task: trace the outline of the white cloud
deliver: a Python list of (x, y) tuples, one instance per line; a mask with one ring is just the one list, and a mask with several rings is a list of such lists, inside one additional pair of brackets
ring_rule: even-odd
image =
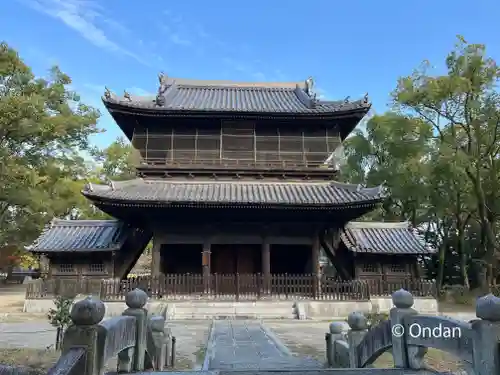
[(177, 45), (186, 46), (191, 46), (192, 44), (191, 40), (187, 39), (176, 33), (174, 33), (170, 35), (170, 41), (175, 44)]
[(37, 11), (59, 20), (78, 33), (89, 42), (98, 47), (112, 52), (121, 54), (132, 58), (144, 65), (150, 65), (143, 58), (126, 47), (110, 39), (103, 29), (99, 26), (99, 22), (106, 25), (112, 29), (123, 33), (127, 33), (128, 29), (116, 21), (104, 15), (101, 8), (96, 2), (89, 0), (18, 0)]

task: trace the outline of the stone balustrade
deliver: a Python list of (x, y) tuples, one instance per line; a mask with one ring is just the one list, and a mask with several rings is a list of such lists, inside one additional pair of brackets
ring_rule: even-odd
[(490, 294), (478, 299), (476, 305), (476, 315), (478, 319), (470, 322), (460, 321), (446, 317), (422, 315), (412, 308), (414, 300), (412, 294), (402, 289), (392, 294), (393, 307), (390, 311), (389, 319), (369, 328), (367, 320), (363, 313), (354, 312), (349, 315), (347, 322), (349, 329), (341, 322), (330, 323), (329, 332), (325, 334), (326, 346), (326, 358), (329, 368), (369, 368), (379, 356), (385, 352), (392, 352), (395, 368), (411, 370), (428, 370), (423, 360), (428, 348), (436, 348), (452, 354), (462, 361), (464, 369), (468, 374), (483, 375), (500, 374), (500, 299)]
[(89, 297), (74, 304), (71, 311), (71, 319), (73, 323), (66, 331), (63, 338), (61, 357), (49, 373), (61, 375), (98, 375), (103, 374), (109, 360), (117, 358), (117, 372), (131, 372), (149, 370), (155, 370), (160, 371), (172, 365), (171, 358), (172, 343), (176, 341), (165, 327), (165, 316), (149, 316), (145, 307), (148, 297), (144, 290), (136, 289), (127, 294), (125, 301), (127, 308), (121, 316), (103, 320), (105, 313), (105, 304), (98, 299)]

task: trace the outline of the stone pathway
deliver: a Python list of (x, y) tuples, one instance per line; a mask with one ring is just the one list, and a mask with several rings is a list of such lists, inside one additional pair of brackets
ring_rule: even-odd
[(268, 370), (291, 369), (318, 369), (323, 366), (317, 361), (312, 359), (295, 357), (264, 325), (257, 321), (223, 320), (225, 321), (214, 321), (206, 352), (207, 358), (203, 370), (238, 370), (251, 369)]

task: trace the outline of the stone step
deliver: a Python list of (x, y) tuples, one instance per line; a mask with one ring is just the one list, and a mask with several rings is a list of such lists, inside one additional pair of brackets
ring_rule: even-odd
[(176, 314), (173, 318), (175, 320), (190, 320), (221, 319), (240, 319), (244, 320), (253, 319), (286, 319), (295, 320), (296, 316), (293, 314), (284, 315), (278, 314), (254, 314), (250, 313), (242, 314), (211, 314), (195, 313), (191, 314), (187, 313), (180, 314)]
[(243, 307), (239, 306), (233, 307), (228, 307), (206, 306), (179, 306), (175, 305), (175, 311), (202, 311), (225, 312), (246, 312), (244, 311), (261, 312), (277, 311), (281, 312), (284, 311), (291, 312), (295, 310), (291, 307), (280, 307), (276, 308), (270, 307)]
[(177, 307), (190, 306), (216, 307), (257, 307), (276, 308), (283, 307), (292, 308), (295, 303), (288, 301), (272, 301), (268, 302), (262, 301), (243, 301), (239, 302), (231, 301), (182, 301), (178, 302), (174, 301), (172, 302), (165, 302), (169, 304), (173, 304)]

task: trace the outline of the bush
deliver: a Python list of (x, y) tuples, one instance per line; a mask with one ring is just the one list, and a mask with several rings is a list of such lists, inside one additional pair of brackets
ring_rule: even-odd
[(389, 318), (389, 314), (387, 313), (381, 313), (378, 306), (373, 306), (372, 311), (366, 314), (365, 315), (367, 319), (368, 329), (375, 327), (382, 322), (388, 320)]
[(71, 310), (74, 300), (74, 298), (62, 296), (57, 296), (54, 300), (55, 309), (50, 309), (47, 316), (51, 325), (57, 328), (55, 347), (56, 347), (56, 350), (60, 349), (60, 345), (62, 341), (62, 337), (65, 329), (72, 323), (71, 316)]

